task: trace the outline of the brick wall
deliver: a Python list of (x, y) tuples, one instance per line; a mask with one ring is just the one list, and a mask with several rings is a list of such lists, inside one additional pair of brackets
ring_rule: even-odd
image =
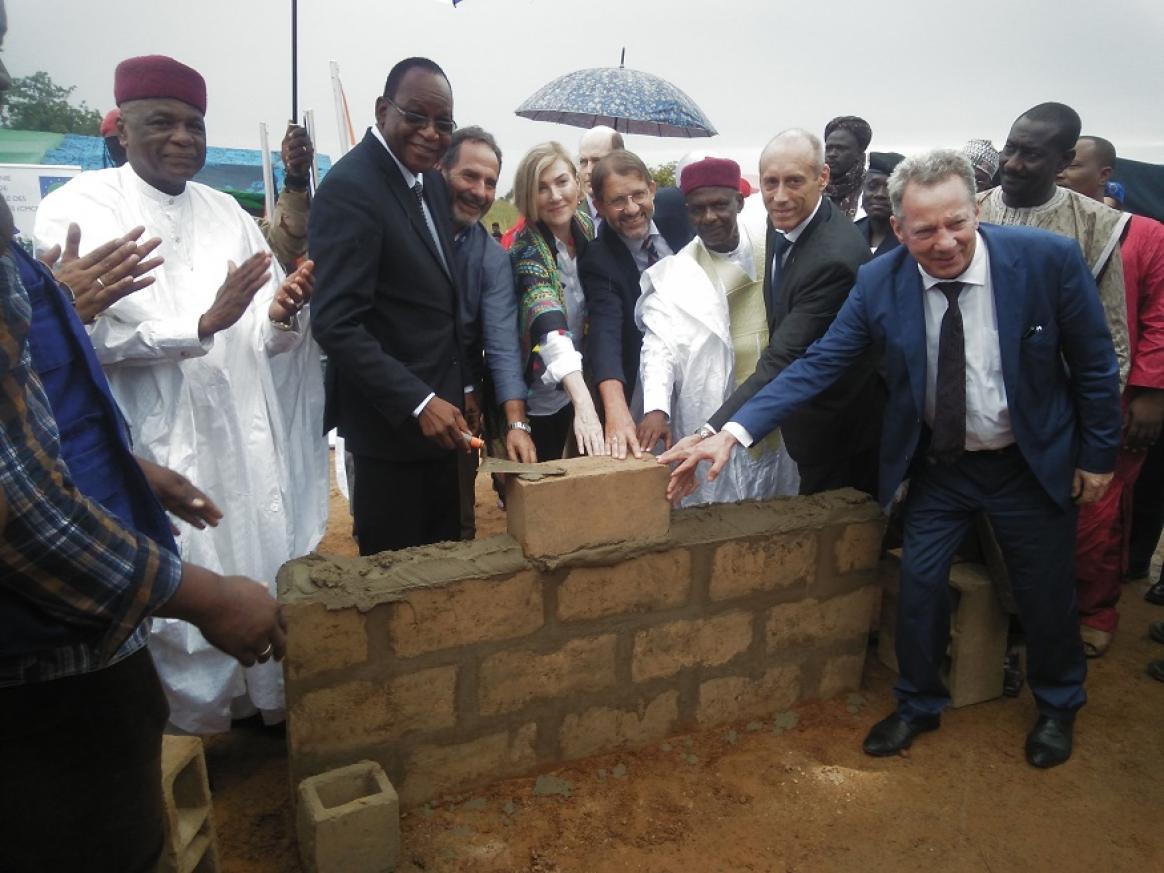
[[(874, 503), (853, 491), (676, 512), (659, 512), (666, 471), (650, 464), (579, 458), (564, 479), (510, 483), (510, 536), (412, 549), (361, 559), (304, 558), (285, 565), (278, 580), (289, 626), (286, 675), (292, 781), (362, 759), (380, 762), (408, 805), (575, 758), (646, 743), (679, 731), (768, 714), (805, 699), (827, 697), (858, 687), (878, 591), (876, 573), (882, 518)], [(571, 522), (601, 516), (606, 543)], [(567, 512), (557, 534), (536, 533), (547, 518), (560, 518)]]

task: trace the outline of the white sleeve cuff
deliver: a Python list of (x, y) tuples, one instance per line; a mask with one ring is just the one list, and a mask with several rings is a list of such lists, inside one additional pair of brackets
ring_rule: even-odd
[(547, 335), (540, 343), (540, 355), (546, 368), (541, 378), (544, 384), (553, 385), (561, 383), (565, 377), (571, 373), (581, 371), (582, 367), (582, 356), (575, 348), (569, 336), (563, 333), (556, 332)]
[(435, 396), (435, 392), (431, 392), (413, 411), (411, 415), (415, 418), (419, 418), (419, 416), (428, 404)]
[(751, 434), (741, 425), (734, 421), (729, 421), (723, 426), (722, 430), (730, 434), (745, 448), (749, 447), (753, 444), (754, 440)]

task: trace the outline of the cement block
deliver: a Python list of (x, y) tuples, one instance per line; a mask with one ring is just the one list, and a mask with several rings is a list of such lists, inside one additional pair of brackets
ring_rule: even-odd
[(621, 461), (607, 457), (582, 457), (555, 462), (567, 469), (567, 475), (528, 481), (510, 475), (507, 484), (507, 521), (509, 534), (517, 540), (527, 557), (556, 557), (587, 548), (627, 542), (643, 544), (662, 540), (669, 534), (670, 506), (665, 497), (668, 470), (649, 455), (640, 461), (630, 458)]
[(220, 866), (206, 766), (201, 739), (196, 736), (163, 736), (162, 755), (162, 783), (165, 823), (165, 843), (158, 869), (159, 873), (218, 873)]
[(354, 764), (304, 779), (298, 787), (298, 836), (301, 859), (306, 873), (388, 873), (397, 867), (400, 857), (399, 798), (380, 765), (370, 761), (361, 761)]
[(617, 748), (640, 746), (668, 735), (676, 728), (678, 720), (678, 691), (666, 691), (636, 710), (626, 710), (597, 706), (580, 713), (566, 715), (559, 730), (560, 747), (563, 759), (574, 759), (607, 752)]
[(653, 553), (611, 566), (581, 567), (572, 569), (558, 588), (558, 618), (563, 621), (587, 620), (628, 613), (646, 612), (677, 607), (686, 602), (691, 587), (690, 570), (690, 553), (683, 549)]
[(482, 714), (491, 715), (516, 710), (533, 700), (545, 698), (569, 698), (577, 694), (599, 691), (615, 685), (616, 637), (613, 633), (596, 637), (570, 640), (554, 651), (542, 654), (531, 650), (520, 649), (498, 652), (481, 662), (479, 678), (479, 706)]
[(952, 617), (948, 684), (954, 708), (997, 698), (1002, 695), (1004, 681), (1003, 666), (1007, 645), (1009, 620), (996, 595), (989, 570), (982, 564), (961, 563), (951, 568), (950, 584), (958, 593), (958, 602)]
[(633, 646), (632, 679), (636, 682), (673, 675), (686, 667), (711, 667), (727, 663), (748, 649), (753, 637), (753, 618), (751, 612), (735, 611), (708, 618), (678, 621), (642, 630), (635, 634)]
[(815, 572), (817, 557), (817, 533), (810, 530), (789, 535), (768, 537), (761, 539), (729, 541), (720, 546), (716, 551), (712, 566), (709, 592), (711, 599), (716, 601), (787, 588), (806, 582)]
[[(952, 564), (950, 576), (951, 600), (951, 637), (947, 655), (946, 682), (954, 709), (1002, 696), (1003, 682), (1003, 665), (1007, 643), (1009, 620), (996, 595), (990, 572), (985, 565), (974, 563)], [(881, 562), (883, 596), (878, 648), (878, 659), (893, 671), (899, 671), (895, 648), (900, 556), (891, 554)]]

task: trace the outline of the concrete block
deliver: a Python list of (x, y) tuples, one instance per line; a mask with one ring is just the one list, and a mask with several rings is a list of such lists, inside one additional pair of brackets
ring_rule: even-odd
[(617, 748), (639, 746), (667, 736), (675, 729), (678, 719), (678, 692), (666, 691), (635, 711), (598, 706), (565, 717), (559, 729), (559, 739), (562, 758), (574, 759), (607, 752)]
[(686, 602), (690, 589), (690, 554), (686, 549), (649, 554), (610, 566), (582, 567), (572, 569), (558, 588), (558, 618), (563, 621), (585, 620), (629, 613), (653, 611), (681, 606)]
[(399, 800), (396, 792), (379, 765), (370, 761), (362, 761), (304, 779), (298, 786), (298, 835), (300, 855), (306, 873), (391, 873), (399, 863), (401, 847), (400, 841)]
[(811, 530), (788, 535), (769, 537), (757, 540), (738, 540), (725, 543), (717, 549), (713, 560), (709, 592), (711, 599), (716, 601), (745, 596), (753, 593), (784, 589), (809, 580), (815, 570), (817, 554), (817, 533)]
[(770, 651), (850, 639), (868, 633), (872, 619), (872, 611), (877, 594), (876, 587), (869, 585), (852, 592), (822, 600), (808, 599), (775, 606), (769, 611), (765, 630), (768, 647)]
[(391, 643), (398, 657), (410, 657), (430, 651), (463, 646), (478, 642), (515, 638), (528, 635), (543, 625), (542, 588), (535, 572), (527, 570), (503, 579), (477, 579), (409, 589), (403, 592), (400, 601), (392, 604), (389, 625)]
[(422, 803), (444, 793), (464, 790), (511, 776), (527, 773), (537, 764), (536, 742), (537, 726), (532, 722), (511, 731), (491, 734), (461, 744), (420, 746), (406, 758), (404, 782), (400, 793), (402, 801), (407, 807)]
[(1004, 679), (1003, 668), (1008, 639), (1009, 619), (996, 596), (990, 573), (984, 565), (964, 563), (952, 566), (950, 577), (951, 587), (958, 592), (958, 600), (951, 622), (948, 685), (953, 707), (959, 707), (997, 698), (1002, 695)]
[(165, 843), (158, 869), (161, 873), (218, 873), (220, 866), (206, 766), (201, 739), (197, 737), (165, 735), (162, 746), (162, 786), (165, 822)]
[(768, 669), (758, 680), (745, 676), (720, 677), (703, 682), (700, 686), (697, 719), (701, 725), (711, 725), (770, 715), (775, 712), (787, 709), (799, 700), (801, 692), (801, 669), (794, 665), (784, 665)]
[(309, 753), (364, 746), (370, 743), (392, 743), (408, 731), (440, 729), (453, 726), (455, 719), (454, 705), (456, 666), (447, 666), (422, 670), (381, 682), (354, 680), (310, 691), (291, 703), (288, 715), (288, 738), (292, 754)]
[(482, 662), (479, 672), (479, 707), (482, 714), (490, 715), (516, 710), (537, 698), (567, 698), (574, 694), (598, 691), (615, 685), (616, 635), (609, 634), (598, 637), (574, 639), (546, 654), (520, 649), (503, 651), (490, 656)]
[[(1009, 618), (998, 599), (992, 574), (985, 565), (974, 563), (957, 563), (952, 565), (950, 575), (951, 633), (944, 672), (953, 707), (957, 708), (1001, 697), (1003, 688), (1003, 665), (1008, 640)], [(881, 564), (883, 595), (877, 659), (896, 672), (899, 668), (895, 651), (900, 559), (898, 555), (890, 555)]]
[(644, 544), (663, 540), (668, 534), (671, 508), (664, 495), (669, 471), (649, 455), (641, 460), (630, 458), (621, 461), (607, 457), (582, 457), (556, 462), (567, 469), (567, 475), (528, 481), (510, 475), (507, 484), (507, 520), (509, 533), (519, 543), (526, 557), (556, 557), (587, 548), (620, 543)]
[(709, 618), (674, 622), (639, 631), (635, 635), (633, 646), (632, 679), (637, 682), (672, 675), (684, 667), (701, 666), (707, 667), (725, 664), (748, 649), (753, 637), (753, 615), (747, 612), (736, 611)]
[(853, 524), (846, 526), (836, 543), (834, 551), (836, 571), (842, 573), (874, 569), (878, 565), (885, 525), (884, 521), (875, 521), (861, 524)]

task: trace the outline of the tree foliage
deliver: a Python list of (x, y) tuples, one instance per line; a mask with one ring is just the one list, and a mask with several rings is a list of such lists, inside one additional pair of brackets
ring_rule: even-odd
[(650, 168), (648, 169), (658, 188), (669, 187), (675, 187), (677, 184), (676, 172), (677, 166), (677, 161), (669, 161)]
[(14, 79), (5, 99), (6, 107), (4, 126), (15, 129), (99, 136), (102, 117), (99, 111), (90, 107), (83, 101), (77, 107), (68, 102), (76, 87), (66, 87), (55, 84), (46, 72), (39, 71), (29, 76)]

